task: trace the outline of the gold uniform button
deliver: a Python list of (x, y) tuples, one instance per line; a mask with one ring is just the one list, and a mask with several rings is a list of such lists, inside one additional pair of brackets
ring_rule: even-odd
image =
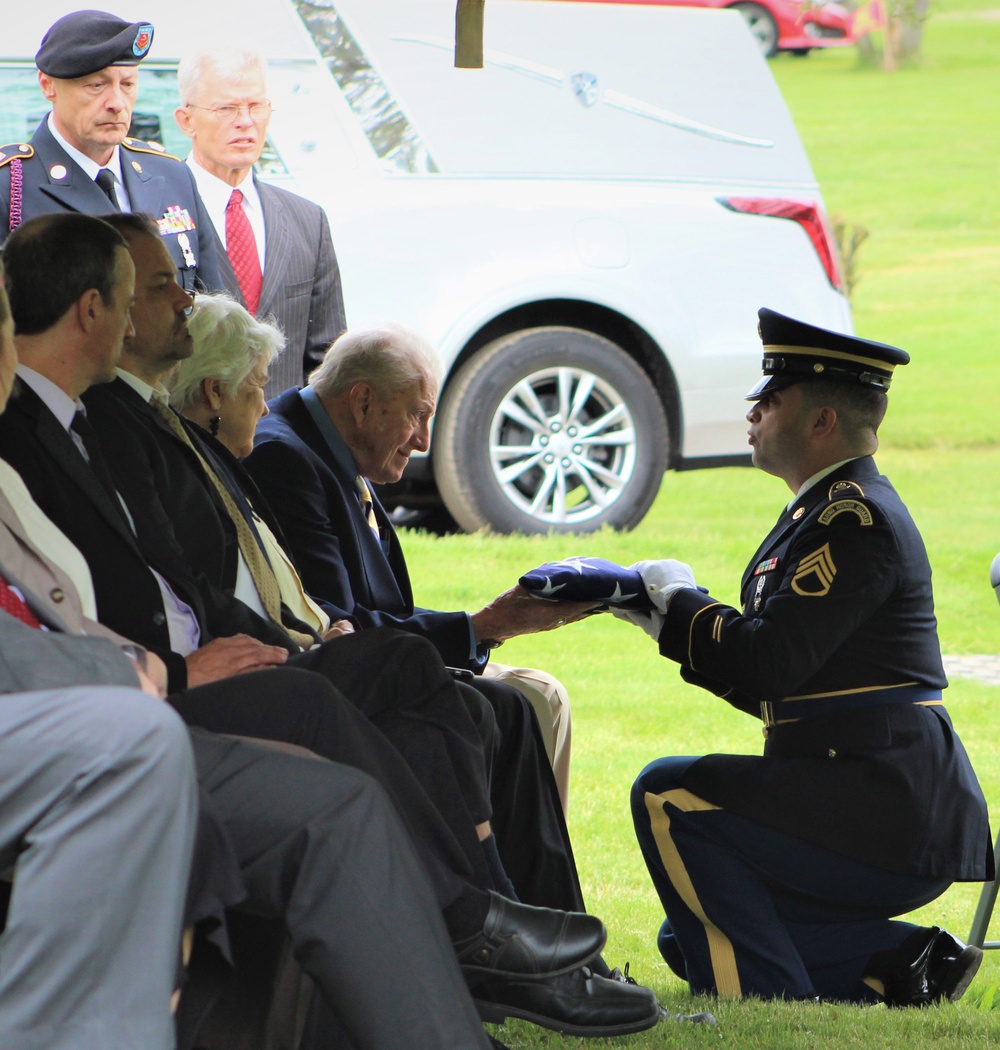
[(50, 592), (50, 598), (53, 602), (58, 603), (62, 602), (65, 598), (65, 593), (62, 589), (57, 587), (52, 589)]

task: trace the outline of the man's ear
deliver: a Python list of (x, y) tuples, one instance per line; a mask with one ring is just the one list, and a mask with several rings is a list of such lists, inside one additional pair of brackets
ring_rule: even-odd
[(204, 377), (201, 382), (201, 392), (206, 402), (212, 411), (217, 413), (221, 408), (222, 403), (221, 384), (217, 378), (211, 377)]
[(84, 292), (76, 301), (75, 308), (77, 322), (83, 332), (90, 332), (106, 307), (98, 289), (92, 288)]
[(185, 106), (179, 106), (174, 110), (175, 121), (183, 134), (190, 138), (194, 139), (194, 130), (192, 117)]
[(348, 392), (348, 403), (356, 429), (362, 429), (373, 407), (374, 391), (369, 382), (359, 381), (352, 385)]
[(44, 97), (50, 102), (54, 101), (56, 93), (55, 87), (51, 77), (40, 71), (38, 73), (38, 81), (40, 89)]
[(837, 412), (835, 408), (829, 405), (825, 405), (817, 410), (814, 420), (812, 435), (814, 437), (826, 437), (830, 435), (836, 426), (838, 419)]

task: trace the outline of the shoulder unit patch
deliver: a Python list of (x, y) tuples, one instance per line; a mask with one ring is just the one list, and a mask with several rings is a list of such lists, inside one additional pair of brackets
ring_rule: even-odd
[(868, 526), (874, 522), (870, 509), (863, 503), (855, 499), (848, 498), (832, 503), (819, 515), (818, 522), (824, 526), (828, 525), (839, 515), (846, 512), (856, 515), (860, 520), (861, 525)]

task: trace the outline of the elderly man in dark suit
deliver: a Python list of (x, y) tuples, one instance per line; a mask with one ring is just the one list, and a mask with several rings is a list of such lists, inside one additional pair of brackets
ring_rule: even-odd
[(286, 350), (271, 370), (265, 393), (268, 398), (297, 384), (320, 362), (328, 346), (346, 327), (340, 274), (327, 218), (321, 206), (258, 179), (252, 170), (265, 145), (272, 107), (267, 97), (264, 59), (259, 53), (245, 50), (202, 51), (181, 61), (178, 71), (178, 87), (183, 104), (175, 112), (177, 123), (193, 144), (188, 162), (218, 239), (222, 286), (258, 317), (270, 317), (285, 334)]
[(647, 629), (664, 656), (680, 664), (682, 677), (764, 722), (765, 754), (662, 758), (643, 769), (632, 791), (633, 818), (642, 851), (667, 916), (659, 941), (666, 960), (698, 993), (769, 998), (820, 997), (907, 1006), (960, 998), (977, 971), (982, 953), (941, 930), (893, 919), (936, 899), (954, 881), (993, 878), (993, 853), (985, 800), (941, 697), (946, 680), (940, 655), (927, 553), (910, 513), (872, 459), (894, 369), (910, 359), (898, 348), (826, 330), (762, 308), (760, 315), (764, 376), (749, 394), (749, 437), (755, 466), (785, 481), (793, 496), (747, 566), (741, 585), (741, 608), (734, 608), (699, 589), (689, 566), (671, 559), (636, 564), (656, 609), (622, 614)]
[(99, 216), (112, 208), (151, 214), (178, 270), (178, 281), (186, 288), (221, 288), (214, 236), (189, 169), (154, 143), (145, 143), (127, 136), (138, 88), (138, 64), (149, 52), (155, 27), (143, 22), (130, 23), (104, 12), (85, 10), (60, 18), (47, 32), (36, 56), (41, 90), (53, 108), (29, 142), (0, 146), (0, 244), (20, 222), (51, 211), (70, 211)]
[(546, 671), (502, 665), (489, 654), (506, 639), (565, 623), (565, 611), (553, 616), (540, 604), (517, 592), (507, 593), (474, 614), (426, 609), (415, 603), (402, 545), (371, 484), (398, 482), (413, 451), (426, 451), (437, 394), (436, 360), (433, 351), (416, 333), (399, 324), (387, 324), (380, 327), (346, 332), (331, 348), (305, 388), (288, 391), (269, 403), (269, 414), (259, 423), (253, 451), (245, 464), (277, 514), (308, 590), (333, 616), (350, 618), (359, 628), (391, 625), (431, 640), (448, 664), (475, 671), (477, 687), (489, 691), (494, 678), (514, 685), (528, 697), (537, 719), (565, 810), (569, 793), (570, 710), (565, 688)]

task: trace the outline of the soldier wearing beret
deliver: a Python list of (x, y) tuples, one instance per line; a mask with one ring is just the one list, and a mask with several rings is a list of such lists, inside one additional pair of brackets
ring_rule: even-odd
[(982, 952), (936, 927), (920, 927), (894, 919), (935, 899), (953, 882), (993, 878), (992, 842), (983, 794), (942, 701), (945, 678), (938, 642), (928, 559), (919, 533), (904, 504), (872, 458), (894, 368), (910, 360), (897, 348), (829, 331), (762, 309), (763, 378), (748, 395), (749, 441), (755, 466), (786, 481), (793, 496), (742, 575), (741, 608), (731, 607), (697, 587), (691, 568), (675, 560), (637, 563), (655, 611), (617, 613), (645, 628), (664, 656), (680, 664), (682, 677), (764, 722), (764, 754), (663, 758), (646, 766), (632, 790), (633, 819), (645, 860), (667, 916), (660, 933), (660, 952), (696, 993), (773, 998), (826, 998), (907, 1006), (961, 997), (978, 968)]
[(149, 213), (153, 217), (178, 269), (178, 280), (187, 289), (221, 287), (213, 234), (189, 168), (158, 145), (127, 137), (138, 86), (138, 65), (149, 52), (155, 28), (146, 22), (130, 23), (105, 12), (88, 10), (72, 13), (56, 21), (47, 32), (36, 55), (40, 89), (53, 108), (27, 143), (0, 144), (0, 244), (22, 221), (51, 211), (74, 211), (98, 216), (113, 210)]

